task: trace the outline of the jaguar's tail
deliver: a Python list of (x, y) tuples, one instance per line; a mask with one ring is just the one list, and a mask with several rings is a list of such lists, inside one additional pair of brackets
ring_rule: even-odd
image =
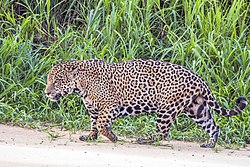
[(226, 109), (221, 107), (216, 100), (212, 94), (208, 99), (208, 105), (212, 107), (218, 114), (229, 117), (232, 116), (239, 114), (247, 105), (248, 103), (247, 99), (244, 97), (238, 97), (236, 100), (236, 107), (233, 109)]

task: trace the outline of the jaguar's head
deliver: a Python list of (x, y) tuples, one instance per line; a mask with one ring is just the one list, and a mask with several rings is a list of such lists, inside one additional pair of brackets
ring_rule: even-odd
[(69, 63), (61, 63), (52, 67), (52, 68), (48, 75), (47, 79), (47, 83), (45, 91), (47, 97), (52, 101), (58, 101), (60, 97), (71, 93), (76, 89), (76, 85), (75, 78), (76, 78), (73, 73), (74, 69), (75, 68), (71, 67)]

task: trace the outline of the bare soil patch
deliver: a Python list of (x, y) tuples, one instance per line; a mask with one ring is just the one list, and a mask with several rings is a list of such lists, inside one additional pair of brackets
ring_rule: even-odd
[(134, 167), (170, 166), (179, 167), (230, 167), (249, 167), (250, 163), (250, 146), (243, 149), (237, 150), (224, 149), (220, 148), (218, 152), (213, 149), (204, 149), (199, 147), (199, 144), (195, 143), (174, 141), (168, 142), (164, 142), (159, 146), (134, 144), (130, 141), (133, 139), (124, 139), (124, 141), (116, 143), (112, 143), (105, 138), (101, 138), (98, 142), (83, 142), (78, 140), (80, 132), (73, 134), (67, 131), (54, 130), (49, 133), (43, 131), (4, 125), (0, 123), (0, 167), (11, 166), (15, 167), (32, 166), (58, 166), (62, 167), (69, 166), (71, 167), (76, 166), (97, 167), (95, 166), (110, 167), (125, 167), (129, 166)]

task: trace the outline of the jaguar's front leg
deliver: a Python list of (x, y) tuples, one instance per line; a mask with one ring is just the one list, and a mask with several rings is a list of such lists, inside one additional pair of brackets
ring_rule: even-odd
[(97, 121), (97, 126), (99, 133), (106, 137), (111, 141), (113, 142), (117, 142), (118, 138), (117, 137), (113, 132), (110, 127), (113, 121), (119, 114), (116, 107), (111, 107), (111, 108), (104, 110), (100, 112)]
[(79, 140), (83, 141), (90, 140), (96, 140), (98, 136), (97, 124), (97, 120), (99, 112), (99, 111), (92, 106), (91, 103), (87, 102), (89, 101), (84, 100), (85, 104), (86, 107), (90, 114), (91, 128), (91, 130), (89, 134), (87, 135), (81, 135), (79, 138)]
[(96, 123), (97, 121), (98, 115), (96, 114), (92, 114), (90, 113), (91, 126), (91, 130), (89, 134), (87, 135), (81, 135), (79, 138), (79, 140), (83, 141), (92, 140), (96, 140), (98, 136), (98, 132)]

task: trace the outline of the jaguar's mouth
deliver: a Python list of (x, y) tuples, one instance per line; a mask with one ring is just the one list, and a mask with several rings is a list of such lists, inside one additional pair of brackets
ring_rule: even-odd
[(48, 97), (51, 101), (56, 102), (59, 100), (62, 95), (61, 93), (57, 93), (56, 95), (52, 97), (53, 96), (48, 96)]

